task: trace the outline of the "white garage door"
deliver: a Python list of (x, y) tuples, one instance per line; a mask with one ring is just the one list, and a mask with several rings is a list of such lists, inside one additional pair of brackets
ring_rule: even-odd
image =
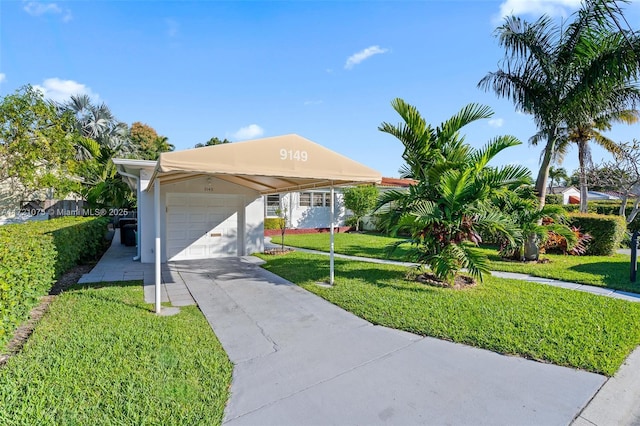
[(168, 260), (200, 259), (227, 256), (236, 256), (238, 252), (238, 197), (232, 195), (168, 193), (166, 217), (167, 230), (166, 247)]

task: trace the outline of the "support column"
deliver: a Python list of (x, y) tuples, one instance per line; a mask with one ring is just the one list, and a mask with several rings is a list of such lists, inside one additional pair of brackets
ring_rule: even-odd
[(157, 177), (154, 183), (154, 200), (155, 244), (155, 249), (154, 253), (155, 257), (155, 311), (158, 315), (161, 311), (161, 230), (160, 197), (160, 182)]
[(335, 213), (334, 188), (335, 187), (331, 186), (330, 197), (330, 277), (329, 284), (332, 285), (334, 284), (334, 223)]

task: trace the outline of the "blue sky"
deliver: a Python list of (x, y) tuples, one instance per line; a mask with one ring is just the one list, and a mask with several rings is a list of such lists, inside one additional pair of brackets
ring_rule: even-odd
[[(163, 1), (42, 2), (11, 0), (0, 2), (0, 94), (5, 95), (28, 83), (40, 87), (50, 99), (63, 100), (75, 93), (88, 93), (97, 102), (106, 102), (118, 119), (129, 124), (138, 120), (151, 125), (179, 149), (189, 148), (214, 136), (236, 140), (296, 133), (380, 171), (384, 176), (397, 176), (401, 164), (402, 143), (376, 129), (382, 121), (399, 122), (399, 118), (389, 103), (398, 96), (415, 105), (432, 125), (439, 124), (470, 102), (483, 103), (495, 109), (493, 118), (466, 127), (467, 141), (478, 148), (496, 135), (512, 134), (525, 143), (502, 153), (495, 164), (514, 163), (525, 165), (536, 174), (541, 147), (529, 147), (526, 141), (536, 131), (530, 117), (516, 113), (511, 103), (476, 88), (478, 82), (487, 72), (495, 70), (503, 54), (492, 34), (504, 14), (512, 11), (533, 21), (543, 12), (565, 17), (578, 7), (580, 0), (428, 1), (279, 1), (275, 2)], [(640, 125), (616, 127), (609, 135), (618, 142), (640, 137)], [(640, 18), (640, 0), (625, 6), (627, 21), (637, 29)], [(573, 150), (562, 165), (570, 171), (577, 167), (577, 151)], [(606, 154), (594, 147), (593, 153), (596, 163)]]

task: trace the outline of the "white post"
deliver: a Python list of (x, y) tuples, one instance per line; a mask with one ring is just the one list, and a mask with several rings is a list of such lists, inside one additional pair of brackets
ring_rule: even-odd
[(160, 222), (161, 218), (160, 209), (160, 182), (157, 176), (154, 185), (154, 193), (155, 237), (155, 311), (158, 315), (161, 311), (161, 226)]
[(335, 187), (331, 186), (330, 197), (331, 197), (330, 202), (330, 281), (330, 285), (334, 285), (334, 218), (335, 214), (334, 209), (335, 209), (334, 194), (334, 188)]

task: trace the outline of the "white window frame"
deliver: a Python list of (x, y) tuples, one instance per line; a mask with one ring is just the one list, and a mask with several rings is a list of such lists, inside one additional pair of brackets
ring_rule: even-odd
[[(268, 194), (270, 195), (265, 195), (264, 202), (265, 213), (265, 217), (278, 217), (276, 210), (281, 208), (282, 197), (281, 194)], [(271, 197), (278, 197), (277, 206), (275, 204), (271, 204), (269, 198)], [(275, 201), (271, 200), (272, 203)]]

